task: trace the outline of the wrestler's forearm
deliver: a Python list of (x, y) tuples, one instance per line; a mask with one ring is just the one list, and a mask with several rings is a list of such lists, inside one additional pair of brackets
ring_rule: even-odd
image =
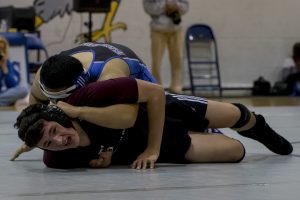
[(165, 92), (163, 87), (157, 84), (155, 84), (139, 80), (137, 80), (138, 85), (139, 97), (139, 102), (146, 102), (147, 106), (148, 117), (149, 123), (148, 148), (155, 151), (159, 154), (162, 137), (165, 117)]
[(129, 128), (133, 126), (137, 117), (138, 109), (137, 105), (133, 104), (119, 104), (115, 105), (99, 108), (89, 107), (81, 107), (79, 117), (80, 118), (82, 119), (98, 125), (103, 126), (108, 128), (119, 129)]
[(133, 126), (136, 120), (136, 119), (138, 112), (138, 106), (135, 104), (116, 104), (118, 105), (114, 105), (105, 107), (77, 107), (79, 108), (77, 112), (78, 112), (77, 117), (81, 119), (107, 128), (120, 129), (129, 128)]
[(159, 96), (159, 94), (152, 98), (148, 101), (147, 106), (149, 122), (149, 127), (148, 144), (147, 148), (151, 149), (159, 153), (161, 144), (163, 131), (165, 115), (165, 96), (163, 92), (163, 96), (161, 93)]

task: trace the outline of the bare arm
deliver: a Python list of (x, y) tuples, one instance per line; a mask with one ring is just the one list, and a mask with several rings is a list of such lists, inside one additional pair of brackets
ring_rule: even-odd
[[(159, 152), (160, 148), (162, 132), (163, 132), (164, 117), (165, 103), (165, 99), (164, 88), (159, 85), (136, 79), (138, 86), (139, 98), (138, 102), (147, 102), (147, 107), (149, 123), (149, 134), (148, 147), (154, 150)], [(105, 80), (111, 78), (119, 77), (124, 76), (129, 76), (129, 71), (127, 63), (120, 59), (113, 59), (106, 64), (101, 76), (99, 80)], [(134, 121), (131, 123), (134, 124), (136, 118), (135, 116)], [(131, 119), (128, 116), (127, 119)], [(137, 109), (135, 112), (137, 113)]]
[(138, 113), (137, 104), (118, 104), (110, 106), (104, 107), (73, 106), (60, 100), (57, 104), (69, 117), (74, 118), (79, 118), (86, 121), (102, 126), (115, 129), (120, 129), (129, 128), (133, 126), (136, 119)]
[(161, 85), (155, 84), (140, 80), (137, 80), (138, 85), (139, 97), (139, 102), (147, 102), (148, 120), (149, 125), (148, 136), (148, 140), (147, 147), (143, 153), (138, 156), (136, 160), (132, 164), (132, 168), (137, 169), (146, 169), (148, 164), (150, 164), (150, 168), (154, 168), (154, 164), (158, 158), (160, 153), (160, 148), (162, 139), (163, 131), (165, 116), (165, 93), (164, 89)]
[[(105, 107), (74, 106), (64, 102), (60, 101), (56, 104), (62, 108), (67, 115), (72, 118), (80, 118), (86, 121), (103, 126), (110, 128), (128, 128), (133, 126), (136, 120), (138, 112), (137, 104), (117, 104)], [(165, 98), (164, 89), (159, 85), (144, 81), (136, 79), (137, 83), (139, 96), (138, 97), (138, 103), (146, 102), (147, 104), (149, 123), (149, 135), (153, 135), (151, 133), (162, 132), (164, 121)]]

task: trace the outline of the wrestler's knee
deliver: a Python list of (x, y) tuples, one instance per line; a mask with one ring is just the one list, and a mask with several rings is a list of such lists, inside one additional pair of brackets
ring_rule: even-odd
[(233, 139), (235, 140), (234, 141), (232, 145), (231, 152), (231, 162), (237, 163), (242, 161), (244, 159), (245, 155), (246, 152), (243, 144), (238, 140)]

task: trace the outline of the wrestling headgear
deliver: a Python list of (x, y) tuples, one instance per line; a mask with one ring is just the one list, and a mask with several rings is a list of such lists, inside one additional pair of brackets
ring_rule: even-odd
[(35, 104), (30, 106), (23, 110), (17, 118), (17, 122), (13, 125), (18, 129), (18, 135), (21, 140), (25, 141), (26, 144), (30, 147), (32, 147), (36, 145), (42, 137), (43, 124), (43, 120), (50, 121), (54, 121), (67, 128), (73, 127), (72, 123), (71, 121), (61, 109), (55, 105), (54, 105)]

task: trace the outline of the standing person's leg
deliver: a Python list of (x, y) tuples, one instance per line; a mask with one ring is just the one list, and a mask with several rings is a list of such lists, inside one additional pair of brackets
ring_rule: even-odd
[(181, 93), (182, 91), (182, 75), (183, 63), (182, 59), (183, 43), (183, 33), (181, 29), (177, 31), (169, 34), (168, 46), (169, 56), (171, 67), (171, 81), (170, 90), (173, 92), (177, 93)]
[(165, 48), (166, 48), (166, 42), (167, 42), (165, 34), (157, 31), (152, 30), (151, 33), (151, 43), (152, 61), (151, 72), (159, 84), (162, 84), (161, 75), (161, 64)]
[(282, 155), (287, 155), (292, 153), (293, 149), (292, 145), (284, 138), (277, 133), (271, 128), (269, 126), (262, 115), (257, 115), (254, 113), (249, 111), (246, 107), (241, 104), (233, 104), (214, 101), (208, 101), (206, 114), (205, 118), (209, 120), (209, 127), (214, 128), (221, 128), (228, 127), (233, 129), (237, 131), (241, 135), (258, 141), (265, 145), (268, 149), (275, 153)]
[(28, 93), (28, 89), (24, 86), (14, 86), (16, 87), (9, 88), (0, 94), (0, 106), (8, 106), (13, 104), (18, 100), (25, 97)]

